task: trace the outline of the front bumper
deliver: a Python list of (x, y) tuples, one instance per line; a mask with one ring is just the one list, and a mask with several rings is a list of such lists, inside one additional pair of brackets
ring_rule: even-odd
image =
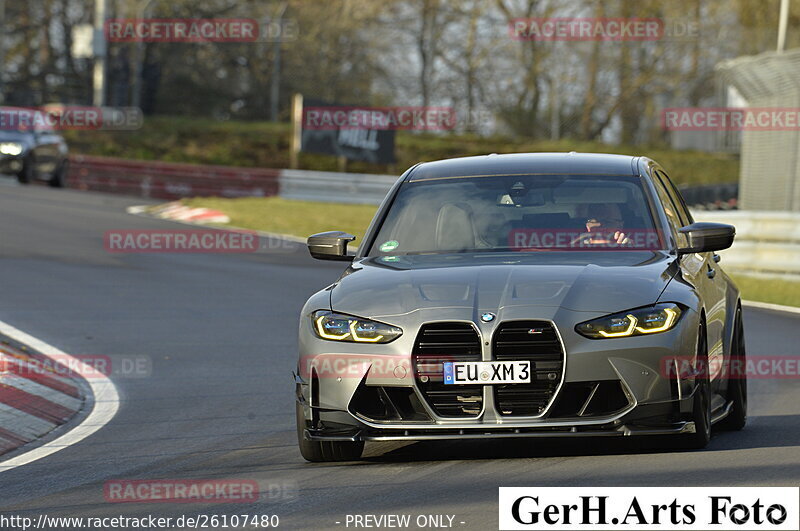
[(376, 422), (359, 416), (351, 412), (310, 407), (298, 384), (298, 402), (305, 412), (306, 424), (303, 435), (307, 441), (396, 441), (457, 440), (504, 438), (557, 437), (617, 437), (695, 433), (695, 424), (691, 419), (694, 398), (693, 393), (676, 400), (643, 405), (630, 404), (622, 410), (610, 416), (582, 418), (546, 418), (535, 420), (527, 420), (510, 418), (492, 423), (486, 423), (473, 419), (438, 421), (433, 419), (423, 422)]
[[(675, 328), (662, 334), (607, 340), (588, 340), (574, 332), (574, 324), (586, 319), (587, 315), (562, 310), (551, 321), (558, 331), (564, 355), (561, 379), (548, 404), (536, 414), (505, 411), (491, 385), (486, 385), (463, 399), (477, 402), (473, 410), (460, 416), (443, 414), (425, 394), (410, 354), (416, 348), (413, 336), (382, 346), (343, 344), (320, 340), (301, 333), (301, 363), (295, 379), (297, 399), (303, 410), (306, 424), (303, 434), (309, 440), (407, 441), (520, 437), (562, 437), (663, 435), (693, 432), (692, 410), (695, 381), (664, 376), (665, 361), (693, 355), (696, 342), (697, 315), (687, 311)], [(479, 329), (483, 360), (494, 359), (494, 329)], [(387, 407), (368, 408), (382, 401)]]
[(0, 154), (0, 173), (9, 174), (17, 174), (23, 169), (24, 163), (24, 154), (14, 156), (10, 155), (4, 155)]

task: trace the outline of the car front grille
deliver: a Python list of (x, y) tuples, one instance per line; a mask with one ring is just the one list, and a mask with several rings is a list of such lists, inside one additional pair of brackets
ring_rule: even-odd
[(494, 385), (493, 389), (496, 408), (499, 414), (505, 416), (537, 416), (542, 414), (552, 400), (562, 379), (564, 368), (564, 355), (560, 340), (553, 325), (546, 321), (513, 321), (500, 324), (493, 335), (493, 358), (498, 361), (510, 361), (527, 360), (531, 362), (531, 384)]
[(431, 323), (423, 325), (417, 337), (412, 355), (413, 368), (417, 385), (427, 403), (440, 417), (471, 417), (479, 415), (483, 405), (483, 385), (445, 385), (443, 381), (443, 363), (450, 361), (481, 361), (481, 342), (477, 332), (470, 323)]

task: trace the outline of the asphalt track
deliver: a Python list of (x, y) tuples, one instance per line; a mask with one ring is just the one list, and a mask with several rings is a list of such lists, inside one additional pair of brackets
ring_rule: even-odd
[[(127, 215), (124, 208), (143, 200), (37, 186), (17, 187), (4, 179), (0, 184), (0, 319), (71, 354), (110, 356), (112, 362), (144, 356), (153, 363), (151, 375), (113, 377), (122, 402), (114, 420), (87, 439), (38, 461), (0, 473), (0, 514), (30, 516), (148, 516), (278, 514), (283, 529), (344, 528), (346, 514), (453, 514), (455, 529), (497, 529), (498, 486), (797, 486), (800, 481), (800, 391), (797, 380), (759, 380), (750, 382), (750, 422), (744, 432), (716, 434), (706, 451), (676, 452), (650, 439), (578, 440), (537, 440), (367, 445), (366, 459), (352, 464), (308, 464), (300, 458), (295, 442), (291, 371), (295, 362), (297, 317), (306, 297), (335, 279), (342, 266), (313, 261), (299, 245), (255, 254), (108, 254), (103, 247), (103, 231), (115, 229), (172, 229), (173, 223)], [(253, 479), (272, 494), (253, 504), (107, 504), (102, 487), (109, 479)], [(799, 315), (747, 309), (744, 314), (749, 355), (797, 355)]]

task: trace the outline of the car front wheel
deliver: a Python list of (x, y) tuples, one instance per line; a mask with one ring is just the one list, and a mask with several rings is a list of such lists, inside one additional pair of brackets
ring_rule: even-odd
[(704, 323), (702, 324), (698, 332), (696, 363), (696, 376), (692, 415), (695, 425), (695, 432), (683, 435), (682, 447), (689, 449), (704, 449), (710, 441), (711, 435), (711, 397), (706, 336)]
[(21, 170), (17, 174), (17, 179), (19, 183), (24, 184), (28, 184), (32, 182), (34, 177), (33, 172), (33, 161), (29, 158), (23, 159), (23, 165)]
[(65, 186), (69, 162), (65, 159), (58, 167), (53, 173), (53, 174), (47, 183), (52, 187), (58, 188), (62, 188)]
[(747, 384), (745, 343), (742, 319), (741, 308), (737, 308), (736, 317), (734, 321), (734, 327), (733, 340), (731, 346), (730, 369), (728, 373), (728, 387), (727, 398), (732, 407), (728, 416), (719, 423), (721, 429), (737, 431), (743, 429), (747, 420)]

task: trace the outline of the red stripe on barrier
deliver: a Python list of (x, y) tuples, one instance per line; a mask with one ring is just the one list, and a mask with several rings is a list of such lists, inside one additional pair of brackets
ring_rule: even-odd
[(0, 402), (14, 408), (47, 421), (57, 423), (62, 423), (69, 419), (75, 412), (72, 410), (43, 398), (7, 385), (0, 384)]
[[(80, 393), (77, 387), (46, 373), (43, 368), (38, 368), (29, 364), (24, 365), (5, 359), (0, 359), (0, 372), (7, 372), (31, 381), (76, 398), (80, 398)], [(2, 379), (0, 376), (0, 383)]]

